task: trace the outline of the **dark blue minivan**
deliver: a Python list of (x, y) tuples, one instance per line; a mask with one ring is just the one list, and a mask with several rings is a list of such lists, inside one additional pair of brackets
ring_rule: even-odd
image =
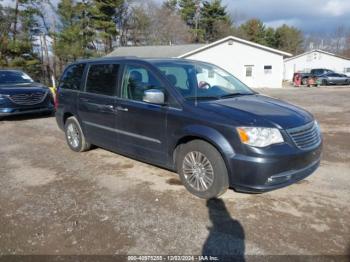
[(16, 70), (0, 70), (0, 118), (7, 116), (37, 113), (52, 113), (54, 110), (54, 100), (51, 92), (48, 87), (36, 82), (24, 72)]
[(261, 95), (252, 90), (226, 71), (211, 64), (195, 61), (179, 59), (147, 59), (114, 57), (77, 62), (67, 67), (61, 79), (58, 89), (56, 116), (59, 127), (65, 131), (67, 143), (72, 150), (79, 152), (87, 150), (94, 145), (143, 161), (178, 172), (185, 187), (196, 196), (203, 198), (214, 198), (225, 192), (229, 187), (242, 192), (263, 192), (286, 186), (302, 179), (314, 172), (319, 167), (322, 144), (322, 138), (318, 124), (311, 114), (300, 108), (273, 98)]

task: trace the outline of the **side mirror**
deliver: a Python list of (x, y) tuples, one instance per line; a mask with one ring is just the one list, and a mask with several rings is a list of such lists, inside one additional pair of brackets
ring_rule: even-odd
[(145, 91), (144, 90), (143, 101), (145, 102), (154, 104), (163, 105), (165, 102), (165, 97), (164, 93), (160, 90), (156, 89), (150, 89)]

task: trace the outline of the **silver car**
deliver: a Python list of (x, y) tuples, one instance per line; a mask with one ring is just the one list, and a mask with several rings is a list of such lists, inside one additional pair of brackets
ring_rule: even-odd
[(317, 82), (323, 85), (349, 85), (350, 83), (350, 77), (347, 76), (343, 74), (333, 73), (327, 73), (317, 77)]

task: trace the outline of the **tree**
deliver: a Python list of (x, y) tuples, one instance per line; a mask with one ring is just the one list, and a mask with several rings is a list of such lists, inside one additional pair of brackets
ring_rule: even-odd
[(76, 60), (79, 58), (85, 58), (93, 56), (95, 54), (96, 48), (94, 42), (96, 32), (93, 29), (91, 15), (91, 3), (83, 0), (83, 1), (77, 3), (72, 0), (62, 0), (58, 5), (58, 14), (60, 19), (61, 25), (57, 34), (56, 33), (57, 42), (54, 48), (55, 53), (60, 59), (61, 71), (65, 63)]
[(151, 26), (151, 39), (152, 44), (163, 44), (167, 45), (172, 44), (179, 44), (188, 43), (191, 39), (190, 29), (182, 19), (181, 16), (166, 6), (162, 6), (162, 7), (154, 9), (154, 13), (151, 14), (152, 19)]
[(261, 20), (257, 19), (251, 19), (246, 22), (239, 27), (241, 28), (239, 28), (241, 32), (243, 37), (248, 40), (253, 42), (265, 45), (266, 44), (265, 33), (265, 26)]
[(4, 8), (0, 5), (0, 29), (1, 33), (0, 38), (0, 62), (1, 66), (21, 69), (27, 72), (35, 78), (37, 79), (40, 75), (40, 61), (36, 52), (34, 44), (37, 22), (36, 18), (37, 10), (30, 7), (29, 1), (19, 0), (15, 4), (15, 8), (8, 7)]
[(270, 27), (265, 30), (265, 37), (264, 35), (266, 45), (272, 48), (276, 48), (278, 47), (277, 44), (275, 29)]
[(226, 6), (222, 6), (221, 0), (213, 0), (209, 1), (204, 1), (203, 6), (201, 10), (201, 14), (200, 27), (204, 30), (205, 34), (205, 40), (211, 42), (216, 40), (221, 37), (222, 32), (219, 31), (225, 28), (226, 32), (228, 28), (230, 28), (232, 24), (230, 18), (227, 13)]
[(165, 0), (162, 5), (162, 7), (163, 7), (171, 11), (172, 12), (178, 12), (178, 0)]
[(144, 5), (140, 5), (132, 7), (132, 11), (131, 16), (129, 20), (129, 26), (131, 41), (132, 41), (134, 45), (144, 45), (149, 43), (149, 40), (151, 32), (150, 27), (151, 27), (152, 19), (150, 15), (144, 10), (149, 9)]
[(304, 51), (303, 47), (304, 37), (301, 31), (294, 27), (289, 26), (285, 25), (280, 26), (282, 27), (277, 28), (275, 33), (276, 41), (276, 47), (284, 51), (289, 52), (295, 55), (298, 54), (302, 53)]
[(179, 0), (179, 5), (180, 15), (187, 25), (193, 29), (195, 28), (195, 18), (198, 6), (200, 3), (200, 1), (194, 0)]
[(236, 34), (235, 33), (235, 29), (232, 24), (231, 21), (227, 21), (216, 20), (213, 24), (213, 29), (214, 35), (213, 40), (221, 39), (222, 38)]
[(92, 3), (91, 9), (92, 25), (94, 29), (98, 32), (97, 36), (100, 38), (103, 43), (104, 47), (104, 53), (107, 54), (113, 50), (113, 41), (115, 41), (118, 34), (116, 25), (117, 17), (117, 10), (120, 8), (124, 1), (122, 0), (93, 0)]

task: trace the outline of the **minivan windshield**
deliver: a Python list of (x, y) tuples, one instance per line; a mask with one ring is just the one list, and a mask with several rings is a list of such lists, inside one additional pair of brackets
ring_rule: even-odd
[(0, 71), (0, 85), (7, 84), (19, 84), (30, 83), (34, 82), (31, 77), (24, 73), (19, 71)]
[(239, 95), (250, 95), (256, 93), (250, 89), (243, 83), (229, 73), (218, 67), (213, 65), (201, 62), (194, 62), (190, 61), (188, 62), (168, 61), (166, 62), (155, 62), (154, 64), (166, 77), (173, 86), (179, 90), (183, 97), (189, 100), (192, 99), (222, 99), (232, 97)]

